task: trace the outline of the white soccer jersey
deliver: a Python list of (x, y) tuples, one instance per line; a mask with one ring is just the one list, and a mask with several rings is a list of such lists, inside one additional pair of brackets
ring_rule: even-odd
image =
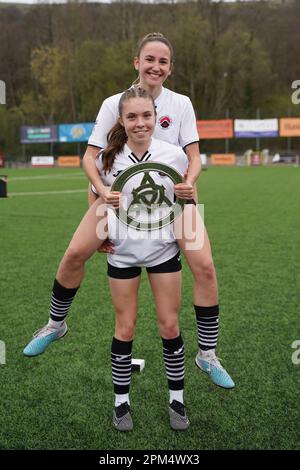
[[(153, 136), (156, 138), (183, 148), (189, 144), (200, 141), (197, 130), (195, 114), (190, 99), (186, 96), (177, 93), (163, 87), (161, 94), (157, 97), (155, 101), (157, 116), (156, 125)], [(120, 98), (123, 93), (119, 93), (104, 100), (97, 117), (96, 122), (91, 135), (87, 144), (105, 148), (107, 144), (107, 134), (116, 122), (119, 116), (118, 107)]]
[[(172, 224), (162, 228), (150, 232), (137, 230), (127, 225), (118, 219), (113, 209), (108, 209), (108, 236), (113, 243), (115, 252), (107, 255), (108, 261), (111, 265), (122, 268), (134, 266), (143, 266), (148, 267), (155, 266), (171, 259), (179, 251), (172, 229)], [(152, 139), (151, 144), (148, 150), (139, 161), (129, 147), (125, 144), (123, 151), (116, 155), (111, 171), (106, 174), (102, 171), (103, 166), (101, 153), (97, 160), (96, 164), (105, 185), (111, 186), (118, 175), (128, 168), (145, 162), (162, 163), (174, 169), (183, 176), (187, 168), (188, 163), (186, 155), (181, 148), (175, 146), (160, 140)], [(157, 172), (150, 171), (149, 174), (153, 181), (159, 186), (163, 185), (165, 195), (169, 201), (174, 201), (174, 193), (173, 188), (174, 184), (169, 177)], [(122, 196), (126, 196), (127, 209), (133, 200), (133, 190), (139, 188), (145, 175), (143, 172), (131, 177), (122, 189)]]

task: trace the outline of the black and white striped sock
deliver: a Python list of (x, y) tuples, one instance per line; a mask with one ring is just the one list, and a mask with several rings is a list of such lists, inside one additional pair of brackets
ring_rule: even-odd
[(75, 288), (65, 288), (55, 279), (54, 281), (51, 300), (50, 309), (50, 318), (53, 322), (57, 322), (61, 325), (64, 320), (65, 320), (74, 298), (79, 287)]
[(183, 403), (184, 376), (185, 370), (184, 359), (185, 361), (185, 353), (184, 344), (181, 335), (173, 339), (166, 339), (162, 338), (163, 348), (163, 357), (167, 376), (170, 395), (170, 404), (174, 399)]
[(133, 341), (123, 341), (116, 339), (118, 338), (113, 337), (111, 349), (111, 354), (112, 376), (114, 386), (115, 398), (115, 407), (127, 401), (130, 405), (129, 398), (129, 391), (131, 379), (131, 371), (132, 351), (132, 347)]
[(219, 305), (212, 306), (208, 307), (203, 307), (194, 305), (196, 315), (198, 335), (198, 341), (199, 347), (201, 351), (206, 351), (211, 350), (216, 348), (217, 344), (218, 337), (219, 315)]

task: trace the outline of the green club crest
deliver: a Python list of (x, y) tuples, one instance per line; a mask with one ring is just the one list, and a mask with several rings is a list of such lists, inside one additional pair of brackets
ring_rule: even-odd
[[(148, 162), (146, 163), (139, 163), (132, 166), (125, 170), (117, 177), (112, 186), (111, 190), (121, 192), (126, 183), (133, 177), (143, 172), (143, 178), (139, 185), (131, 190), (132, 200), (128, 208), (121, 207), (115, 211), (117, 216), (123, 223), (137, 230), (141, 230), (150, 231), (159, 229), (173, 222), (174, 220), (181, 212), (185, 202), (184, 200), (179, 200), (174, 203), (166, 196), (166, 189), (163, 184), (157, 184), (151, 176), (149, 172), (158, 172), (170, 178), (174, 185), (182, 182), (182, 177), (176, 170), (164, 164)], [(146, 212), (148, 216), (146, 221), (138, 221), (136, 215), (141, 208)], [(164, 210), (164, 215), (157, 220), (151, 220), (151, 215), (158, 210)]]

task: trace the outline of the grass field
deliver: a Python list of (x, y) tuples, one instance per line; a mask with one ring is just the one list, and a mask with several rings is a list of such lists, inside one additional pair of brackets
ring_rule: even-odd
[(107, 280), (105, 255), (96, 254), (88, 263), (85, 277), (68, 318), (69, 332), (66, 338), (51, 345), (44, 355), (31, 359), (23, 357), (22, 350), (34, 332), (47, 321), (50, 294), (57, 267), (71, 236), (86, 208), (86, 180), (81, 170), (38, 169), (4, 170), (0, 172), (9, 175), (8, 189), (12, 197), (0, 200), (1, 293), (0, 297), (1, 325), (0, 338), (6, 345), (6, 364), (0, 365), (1, 389), (0, 412), (0, 449), (177, 449), (300, 449), (300, 366), (292, 363), (292, 342), (300, 339), (299, 305), (300, 301), (300, 168), (282, 167), (278, 168), (211, 168), (203, 173), (199, 181), (200, 201), (205, 203), (205, 219), (212, 244), (220, 287), (221, 323), (218, 353), (236, 383), (236, 389), (228, 391), (213, 386), (206, 375), (195, 368), (194, 358), (197, 351), (196, 326), (192, 302), (192, 277), (185, 265), (181, 318), (181, 326), (186, 348), (186, 387), (185, 398), (191, 425), (186, 433), (175, 433), (169, 427), (167, 408), (168, 392), (163, 368), (161, 342), (157, 331), (152, 296), (144, 276), (140, 294), (140, 312), (133, 356), (146, 358), (146, 369), (132, 378), (131, 399), (135, 428), (132, 433), (119, 433), (111, 427), (113, 400), (110, 366), (110, 349), (114, 321)]

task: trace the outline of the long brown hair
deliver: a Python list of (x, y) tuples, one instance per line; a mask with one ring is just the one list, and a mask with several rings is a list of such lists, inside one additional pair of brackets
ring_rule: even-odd
[[(107, 136), (107, 146), (102, 153), (102, 160), (104, 174), (110, 171), (114, 162), (116, 155), (122, 151), (124, 146), (127, 141), (127, 137), (125, 129), (118, 120), (109, 132)], [(132, 98), (144, 98), (152, 100), (153, 108), (156, 115), (156, 111), (154, 101), (152, 97), (146, 90), (139, 86), (133, 86), (122, 94), (118, 105), (119, 117), (122, 117), (123, 111), (123, 106), (124, 102)]]
[(138, 44), (136, 52), (136, 57), (140, 57), (140, 54), (145, 45), (150, 42), (160, 42), (166, 45), (168, 48), (170, 52), (171, 66), (174, 62), (174, 51), (172, 46), (170, 42), (162, 33), (157, 32), (153, 32), (148, 34), (143, 38), (142, 38)]
[[(157, 32), (153, 32), (148, 34), (143, 38), (138, 43), (135, 56), (139, 58), (142, 50), (147, 43), (152, 42), (160, 42), (164, 44), (169, 48), (170, 54), (171, 70), (173, 69), (174, 61), (174, 51), (172, 46), (170, 42), (162, 33)], [(138, 76), (134, 81), (132, 85), (138, 84), (140, 80), (140, 76), (138, 74)]]

